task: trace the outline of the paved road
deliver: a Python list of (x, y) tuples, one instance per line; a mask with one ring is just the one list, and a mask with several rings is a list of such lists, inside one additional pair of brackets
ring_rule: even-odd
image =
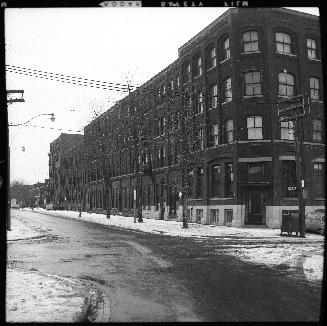
[(283, 272), (245, 263), (235, 258), (219, 253), (220, 240), (198, 240), (156, 235), (104, 226), (81, 221), (16, 210), (14, 216), (46, 231), (48, 236), (43, 239), (13, 242), (8, 245), (8, 262), (27, 268), (36, 268), (41, 272), (92, 280), (101, 284), (108, 294), (111, 301), (112, 321), (123, 322), (150, 321), (314, 321), (319, 319), (320, 301), (320, 288), (309, 283), (303, 278), (293, 278), (287, 270)]

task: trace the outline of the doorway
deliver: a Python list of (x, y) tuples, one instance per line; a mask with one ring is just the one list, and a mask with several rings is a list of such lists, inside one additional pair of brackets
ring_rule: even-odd
[(265, 191), (251, 190), (250, 192), (249, 190), (248, 211), (248, 224), (256, 225), (257, 224), (265, 224), (266, 220), (266, 212), (267, 196), (267, 192)]

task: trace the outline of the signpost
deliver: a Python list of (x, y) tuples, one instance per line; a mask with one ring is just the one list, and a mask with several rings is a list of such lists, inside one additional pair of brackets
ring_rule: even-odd
[[(310, 114), (310, 98), (306, 95), (301, 95), (293, 97), (281, 101), (277, 104), (278, 108), (279, 121), (292, 121), (294, 130), (294, 147), (295, 151), (296, 171), (297, 182), (296, 187), (288, 187), (288, 190), (297, 190), (298, 195), (299, 209), (299, 223), (300, 237), (305, 237), (305, 218), (304, 185), (304, 179), (302, 153), (302, 142), (300, 138), (300, 128), (302, 125), (302, 121), (303, 117)], [(303, 130), (301, 129), (301, 130), (303, 134)]]

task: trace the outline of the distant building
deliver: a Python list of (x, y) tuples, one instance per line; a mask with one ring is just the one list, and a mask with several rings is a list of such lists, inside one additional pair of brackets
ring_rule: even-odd
[[(73, 162), (74, 153), (68, 153), (52, 143), (50, 150), (50, 187), (53, 200), (60, 205), (66, 197), (63, 186), (64, 182), (72, 195), (66, 206), (76, 210), (76, 202), (86, 210), (103, 211), (109, 206), (114, 214), (132, 215), (134, 206), (134, 191), (136, 187), (136, 163), (140, 166), (143, 216), (158, 218), (160, 205), (163, 200), (166, 206), (165, 219), (181, 219), (180, 191), (184, 176), (181, 172), (181, 163), (186, 154), (188, 158), (188, 203), (191, 221), (201, 223), (240, 226), (249, 225), (279, 227), (283, 213), (298, 209), (295, 168), (294, 129), (293, 122), (279, 122), (277, 101), (306, 93), (311, 98), (310, 115), (304, 116), (300, 136), (302, 141), (305, 173), (304, 180), (306, 212), (325, 206), (325, 144), (324, 133), (325, 129), (319, 17), (287, 9), (258, 8), (234, 9), (229, 10), (190, 40), (179, 48), (177, 60), (85, 127), (83, 147), (77, 150), (80, 160), (76, 166)], [(70, 177), (63, 179), (59, 176), (68, 171)], [(63, 159), (68, 163), (67, 167), (62, 166)], [(69, 144), (72, 149), (77, 144)]]

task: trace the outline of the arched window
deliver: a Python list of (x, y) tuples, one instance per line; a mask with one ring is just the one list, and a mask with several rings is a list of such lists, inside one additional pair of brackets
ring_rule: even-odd
[(286, 72), (281, 72), (283, 73), (279, 73), (279, 95), (282, 96), (294, 96), (294, 85), (295, 85), (294, 81), (294, 77), (293, 75)]

